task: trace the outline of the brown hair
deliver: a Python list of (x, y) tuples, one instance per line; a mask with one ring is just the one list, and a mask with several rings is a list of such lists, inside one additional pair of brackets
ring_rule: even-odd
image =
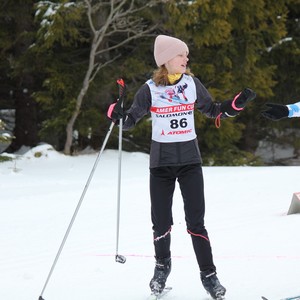
[[(157, 86), (162, 85), (160, 86), (165, 86), (170, 84), (168, 77), (168, 72), (166, 67), (164, 66), (166, 65), (163, 65), (154, 70), (153, 74), (152, 79), (156, 85)], [(192, 74), (189, 68), (187, 68), (185, 74), (192, 76), (194, 76), (193, 72)]]

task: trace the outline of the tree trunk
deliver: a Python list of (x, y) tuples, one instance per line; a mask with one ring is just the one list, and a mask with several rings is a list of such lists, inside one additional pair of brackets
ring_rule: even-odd
[[(64, 148), (64, 153), (68, 155), (71, 154), (71, 150), (73, 137), (73, 128), (80, 111), (83, 99), (90, 85), (99, 70), (115, 60), (118, 57), (111, 58), (104, 62), (96, 62), (96, 57), (105, 53), (108, 54), (110, 50), (120, 48), (127, 43), (132, 40), (139, 38), (152, 31), (157, 25), (145, 29), (140, 18), (133, 20), (130, 16), (136, 12), (158, 3), (158, 0), (152, 0), (137, 8), (133, 0), (129, 7), (125, 8), (126, 1), (112, 1), (110, 4), (110, 10), (104, 12), (103, 7), (108, 5), (100, 2), (99, 4), (92, 6), (92, 0), (85, 0), (87, 7), (87, 13), (89, 22), (93, 37), (89, 58), (89, 64), (82, 85), (82, 87), (76, 101), (76, 107), (66, 127), (66, 132), (67, 136)], [(125, 30), (124, 25), (129, 34), (124, 39), (116, 45), (104, 49), (100, 47), (106, 37), (111, 37), (114, 33), (118, 34)], [(102, 16), (97, 18), (100, 23), (94, 24), (93, 14), (97, 14)], [(124, 23), (125, 18), (127, 23)]]

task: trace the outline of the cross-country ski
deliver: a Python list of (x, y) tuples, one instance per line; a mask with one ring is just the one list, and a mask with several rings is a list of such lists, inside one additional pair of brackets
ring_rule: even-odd
[[(281, 300), (300, 300), (300, 295), (296, 296), (289, 297), (279, 299)], [(262, 298), (264, 300), (271, 300), (271, 299), (264, 297), (263, 295)]]

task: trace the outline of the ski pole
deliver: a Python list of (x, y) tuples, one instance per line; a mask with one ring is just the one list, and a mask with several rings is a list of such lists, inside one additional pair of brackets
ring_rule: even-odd
[[(119, 243), (119, 239), (120, 219), (120, 208), (121, 188), (121, 174), (122, 154), (122, 135), (123, 123), (123, 119), (120, 119), (119, 128), (119, 139), (118, 164), (118, 184), (117, 203), (117, 217), (116, 236), (116, 250), (115, 261), (124, 264), (126, 261), (126, 257), (122, 255), (118, 254)], [(120, 105), (123, 106), (123, 103)]]
[[(100, 159), (105, 148), (110, 135), (115, 124), (112, 120), (109, 128), (97, 157), (84, 188), (80, 198), (73, 215), (67, 229), (55, 258), (51, 267), (51, 268), (39, 297), (39, 300), (44, 300), (43, 295), (54, 270), (61, 253), (63, 249), (67, 239), (75, 220), (79, 210), (89, 186), (97, 166)], [(124, 98), (124, 91), (125, 93), (124, 85), (124, 81), (120, 78), (117, 82), (119, 86), (119, 100), (121, 105), (123, 103), (122, 102)]]

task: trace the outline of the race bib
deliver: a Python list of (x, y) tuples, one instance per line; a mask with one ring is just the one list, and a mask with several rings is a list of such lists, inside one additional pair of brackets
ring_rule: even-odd
[(183, 75), (182, 79), (177, 84), (168, 86), (156, 86), (152, 79), (146, 82), (150, 88), (152, 100), (151, 112), (152, 122), (152, 139), (155, 141), (165, 143), (190, 141), (196, 138), (194, 119), (194, 107), (196, 99), (196, 89), (194, 81), (191, 76)]

